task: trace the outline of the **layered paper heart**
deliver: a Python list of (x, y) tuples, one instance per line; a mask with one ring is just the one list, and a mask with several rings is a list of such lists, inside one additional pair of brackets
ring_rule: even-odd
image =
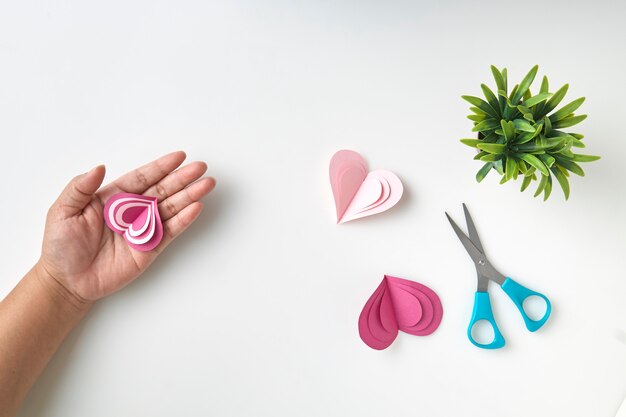
[(385, 170), (377, 170), (369, 172), (365, 161), (359, 153), (349, 150), (340, 150), (331, 157), (330, 168), (330, 180), (336, 207), (337, 224), (383, 212), (394, 206), (401, 198), (403, 191), (403, 186), (399, 178), (392, 172)]
[(425, 336), (434, 332), (438, 327), (442, 319), (443, 311), (440, 300), (436, 293), (426, 286), (416, 282), (385, 275), (380, 285), (367, 301), (359, 317), (358, 326), (361, 339), (370, 347), (378, 350), (382, 350), (390, 346), (397, 336), (399, 330), (417, 336)]
[(139, 251), (149, 251), (155, 248), (160, 242), (163, 236), (163, 228), (158, 209), (157, 202), (157, 198), (134, 194), (126, 193), (120, 193), (114, 195), (107, 200), (104, 209), (104, 220), (108, 227), (116, 233), (122, 235), (128, 244), (133, 248)]

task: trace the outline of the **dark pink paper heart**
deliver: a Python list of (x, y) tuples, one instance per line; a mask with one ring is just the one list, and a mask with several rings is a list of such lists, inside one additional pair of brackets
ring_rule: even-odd
[(382, 350), (390, 346), (397, 336), (399, 330), (417, 336), (425, 336), (431, 334), (439, 327), (443, 314), (443, 309), (439, 298), (436, 293), (426, 286), (416, 282), (385, 275), (381, 283), (367, 301), (360, 315), (358, 325), (360, 337), (372, 349)]

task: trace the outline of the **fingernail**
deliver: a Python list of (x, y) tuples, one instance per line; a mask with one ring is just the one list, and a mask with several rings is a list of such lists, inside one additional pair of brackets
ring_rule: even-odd
[(95, 172), (98, 168), (102, 167), (105, 164), (100, 164), (96, 166), (92, 168), (92, 169), (85, 173), (85, 175), (91, 174)]

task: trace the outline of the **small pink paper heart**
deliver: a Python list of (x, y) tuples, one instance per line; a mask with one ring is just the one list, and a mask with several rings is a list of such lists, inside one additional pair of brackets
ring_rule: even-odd
[(122, 235), (130, 246), (139, 251), (149, 251), (155, 248), (160, 242), (163, 236), (163, 230), (157, 204), (157, 199), (153, 197), (148, 197), (141, 195), (126, 193), (118, 193), (109, 198), (104, 207), (104, 220), (108, 227), (116, 233)]
[(365, 160), (356, 152), (349, 150), (340, 150), (331, 157), (329, 175), (336, 207), (337, 223), (342, 223), (386, 211), (395, 205), (401, 198), (403, 191), (403, 185), (395, 174), (386, 170), (378, 170), (369, 172)]
[(416, 282), (385, 275), (381, 283), (366, 303), (360, 315), (358, 325), (360, 337), (372, 349), (382, 350), (390, 346), (397, 336), (399, 330), (413, 335), (424, 336), (431, 334), (437, 329), (441, 321), (443, 313), (441, 302), (436, 293), (429, 288)]

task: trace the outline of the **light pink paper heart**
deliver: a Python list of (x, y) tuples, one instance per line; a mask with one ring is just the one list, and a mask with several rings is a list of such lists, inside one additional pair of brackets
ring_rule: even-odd
[(381, 283), (366, 303), (360, 315), (358, 325), (360, 337), (370, 347), (377, 350), (382, 350), (390, 346), (397, 336), (399, 330), (417, 336), (425, 336), (434, 332), (438, 327), (441, 321), (443, 313), (441, 302), (436, 293), (429, 288), (416, 282), (385, 275)]
[(148, 197), (141, 195), (126, 193), (118, 193), (109, 198), (104, 207), (104, 220), (108, 227), (116, 233), (122, 235), (129, 245), (133, 248), (139, 251), (148, 251), (154, 249), (160, 242), (163, 236), (163, 230), (157, 204), (157, 199), (153, 197)]
[(386, 170), (376, 170), (368, 173), (367, 165), (364, 159), (356, 152), (349, 150), (339, 150), (331, 159), (329, 172), (332, 191), (335, 200), (337, 223), (342, 223), (386, 211), (395, 205), (401, 198), (403, 191), (403, 185), (395, 174)]

